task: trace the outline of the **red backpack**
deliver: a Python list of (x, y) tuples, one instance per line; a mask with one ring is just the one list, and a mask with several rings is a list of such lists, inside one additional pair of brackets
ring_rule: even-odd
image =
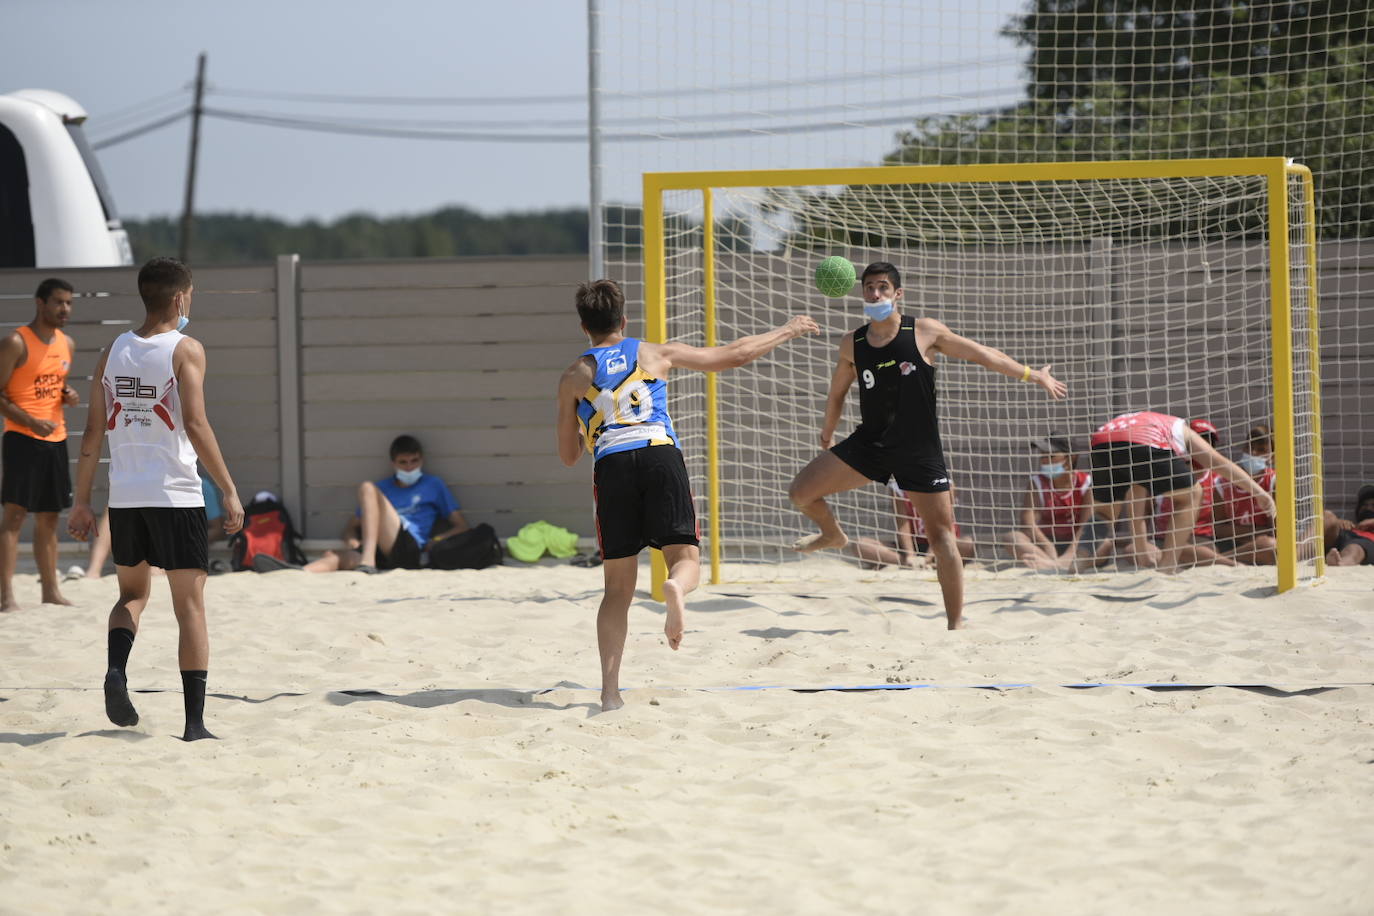
[(237, 572), (253, 569), (254, 556), (264, 555), (293, 564), (303, 565), (307, 561), (300, 546), (301, 535), (296, 531), (285, 507), (277, 500), (253, 501), (245, 507), (243, 528), (231, 538), (231, 568)]

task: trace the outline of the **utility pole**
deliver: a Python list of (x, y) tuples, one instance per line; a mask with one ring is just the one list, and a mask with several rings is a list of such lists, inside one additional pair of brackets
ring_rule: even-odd
[(589, 273), (592, 280), (604, 278), (602, 175), (601, 115), (600, 106), (600, 12), (598, 0), (587, 0), (588, 26), (588, 119), (590, 198), (589, 203)]
[(195, 85), (188, 167), (179, 242), (179, 257), (182, 262), (187, 262), (191, 236), (198, 152), (206, 60), (205, 51), (199, 54)]

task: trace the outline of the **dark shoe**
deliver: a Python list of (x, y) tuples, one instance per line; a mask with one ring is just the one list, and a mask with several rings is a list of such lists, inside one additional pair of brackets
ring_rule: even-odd
[(580, 555), (573, 557), (570, 561), (571, 565), (586, 568), (592, 568), (597, 567), (603, 564), (602, 552), (598, 551), (590, 555)]
[(252, 561), (252, 567), (255, 572), (264, 573), (285, 570), (303, 570), (302, 566), (289, 563), (283, 560), (264, 554), (256, 554)]
[(359, 572), (368, 575), (374, 575), (378, 573), (377, 567), (371, 565), (361, 564), (354, 569)]
[(231, 571), (230, 563), (222, 559), (217, 558), (210, 561), (208, 571), (210, 575), (217, 575), (227, 573)]

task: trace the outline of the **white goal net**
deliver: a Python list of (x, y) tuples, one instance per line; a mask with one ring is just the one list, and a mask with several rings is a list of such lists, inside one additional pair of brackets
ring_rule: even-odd
[[(789, 481), (817, 454), (825, 399), (841, 335), (865, 323), (858, 286), (847, 299), (827, 299), (815, 290), (812, 274), (821, 258), (839, 253), (857, 264), (891, 261), (902, 273), (905, 315), (936, 317), (954, 331), (1038, 368), (1048, 363), (1070, 389), (1064, 401), (972, 363), (943, 357), (935, 361), (943, 447), (956, 492), (956, 522), (978, 560), (997, 565), (1013, 558), (1006, 545), (1043, 458), (1033, 441), (1065, 437), (1078, 469), (1088, 471), (1088, 437), (1116, 415), (1145, 410), (1209, 421), (1229, 454), (1260, 424), (1272, 426), (1271, 458), (1292, 486), (1293, 556), (1309, 562), (1315, 553), (1317, 500), (1310, 229), (1300, 171), (1287, 175), (1289, 231), (1273, 241), (1268, 179), (1258, 174), (1041, 180), (1013, 168), (1000, 180), (858, 185), (843, 171), (828, 185), (812, 175), (806, 185), (726, 186), (685, 187), (663, 191), (663, 297), (667, 339), (693, 343), (724, 342), (772, 328), (798, 312), (812, 315), (825, 328), (823, 338), (794, 341), (752, 365), (718, 374), (714, 399), (716, 469), (712, 470), (708, 380), (690, 373), (674, 375), (670, 405), (699, 500), (704, 530), (718, 537), (721, 562), (752, 564), (751, 579), (796, 559), (792, 540), (814, 529), (786, 497)], [(830, 501), (851, 539), (893, 545), (902, 507), (887, 489), (875, 483)], [(1174, 520), (1169, 506), (1151, 502), (1144, 513), (1149, 539), (1157, 544)], [(1100, 525), (1082, 532), (1080, 548), (1091, 554), (1103, 540), (1128, 532)], [(856, 385), (836, 437), (843, 438), (859, 420)], [(1122, 548), (1100, 568), (1117, 570), (1125, 561)], [(1288, 335), (1288, 345), (1275, 362), (1274, 335)], [(703, 213), (707, 194), (712, 210), (709, 245)], [(1293, 385), (1274, 388), (1277, 370)], [(1279, 313), (1291, 327), (1274, 326)]]

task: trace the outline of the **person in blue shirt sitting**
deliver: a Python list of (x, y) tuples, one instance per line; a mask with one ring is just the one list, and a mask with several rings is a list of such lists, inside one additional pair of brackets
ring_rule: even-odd
[[(423, 555), (436, 541), (468, 530), (469, 526), (449, 488), (440, 477), (423, 473), (423, 452), (420, 442), (412, 435), (400, 435), (391, 443), (390, 452), (393, 474), (380, 480), (363, 482), (358, 489), (359, 510), (345, 528), (344, 539), (349, 549), (341, 552), (329, 551), (305, 567), (308, 572), (356, 570), (367, 573), (396, 568), (417, 569), (422, 566)], [(436, 536), (431, 533), (441, 518), (449, 526)]]

